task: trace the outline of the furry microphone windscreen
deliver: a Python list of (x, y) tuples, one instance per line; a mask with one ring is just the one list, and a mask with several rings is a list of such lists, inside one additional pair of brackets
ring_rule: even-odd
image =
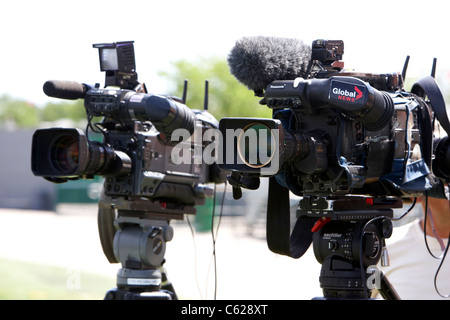
[(311, 57), (311, 46), (305, 45), (302, 41), (297, 39), (259, 36), (255, 37), (246, 37), (238, 40), (228, 56), (228, 62), (230, 71), (236, 78), (240, 82), (245, 85), (251, 90), (257, 92), (265, 89), (268, 84), (275, 80), (292, 80), (298, 77), (304, 77)]

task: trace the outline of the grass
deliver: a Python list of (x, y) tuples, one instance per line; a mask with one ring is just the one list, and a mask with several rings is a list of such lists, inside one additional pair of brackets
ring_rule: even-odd
[(56, 267), (9, 260), (0, 258), (0, 300), (7, 300), (99, 300), (104, 298), (106, 292), (115, 286), (116, 281), (115, 277), (107, 277), (89, 273), (78, 270), (72, 270), (65, 268)]

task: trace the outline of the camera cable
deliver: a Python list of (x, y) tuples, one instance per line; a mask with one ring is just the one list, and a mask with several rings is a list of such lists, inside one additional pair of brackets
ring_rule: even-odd
[(194, 249), (194, 262), (195, 276), (195, 280), (198, 292), (199, 292), (201, 300), (203, 300), (203, 296), (201, 291), (198, 279), (198, 275), (197, 270), (198, 272), (197, 259), (197, 249), (195, 237), (195, 233), (193, 227), (191, 223), (188, 215), (186, 215), (186, 219), (192, 236)]
[(443, 252), (445, 250), (445, 246), (443, 241), (438, 235), (435, 229), (431, 211), (428, 204), (428, 193), (426, 192), (424, 198), (425, 206), (424, 215), (425, 213), (423, 229), (424, 229), (424, 240), (428, 251), (431, 256), (436, 259), (441, 259), (444, 257), (442, 256), (439, 257), (434, 255), (429, 247), (428, 242), (426, 231), (426, 229), (428, 217), (430, 218), (431, 227), (433, 234), (435, 238), (438, 242)]
[(367, 286), (367, 280), (365, 272), (364, 264), (363, 259), (363, 240), (367, 227), (372, 223), (377, 220), (385, 219), (388, 217), (383, 216), (379, 216), (373, 218), (366, 222), (362, 229), (359, 244), (360, 248), (359, 249), (359, 256), (360, 268), (361, 272), (362, 286), (364, 290), (364, 296), (366, 300), (370, 299), (370, 298)]
[(221, 221), (223, 214), (224, 203), (226, 192), (227, 186), (227, 182), (225, 181), (223, 194), (222, 197), (221, 201), (219, 215), (216, 229), (214, 232), (215, 217), (215, 213), (216, 201), (215, 203), (217, 189), (217, 185), (215, 183), (214, 188), (213, 207), (212, 212), (211, 227), (211, 231), (213, 250), (212, 256), (214, 264), (214, 300), (216, 300), (217, 296), (217, 269), (216, 248), (216, 244), (218, 233), (220, 227)]
[[(430, 221), (432, 224), (432, 219), (431, 212), (428, 205), (428, 195), (426, 191), (424, 199), (425, 204), (424, 235), (424, 239), (426, 247), (429, 253), (433, 258), (441, 260), (437, 270), (434, 277), (434, 283), (435, 291), (443, 298), (450, 298), (450, 294), (443, 294), (439, 291), (437, 283), (437, 279), (441, 268), (446, 258), (450, 245), (450, 241), (447, 242), (447, 245), (444, 245), (443, 240), (439, 237), (438, 237), (433, 225), (432, 225), (433, 233), (438, 241), (441, 247), (442, 251), (444, 251), (442, 256), (438, 257), (434, 255), (429, 247), (427, 238), (426, 233), (426, 226), (427, 216), (430, 215)], [(399, 217), (390, 219), (393, 221), (398, 221), (405, 217), (414, 207), (418, 198), (414, 198), (413, 204), (411, 206), (406, 212)], [(450, 239), (450, 233), (448, 238)]]
[[(214, 189), (213, 203), (211, 215), (212, 215), (211, 224), (212, 247), (213, 247), (210, 265), (208, 271), (207, 279), (209, 278), (209, 274), (212, 263), (214, 267), (214, 300), (216, 300), (217, 294), (217, 277), (218, 279), (217, 272), (216, 249), (216, 244), (219, 228), (221, 223), (221, 219), (223, 215), (224, 202), (227, 186), (226, 181), (225, 184), (223, 194), (221, 201), (220, 208), (217, 225), (215, 226), (216, 198), (217, 191), (215, 184)], [(195, 277), (196, 281), (197, 289), (200, 295), (200, 299), (203, 300), (207, 298), (208, 294), (208, 286), (206, 286), (206, 290), (205, 297), (203, 296), (202, 291), (200, 287), (198, 275), (197, 254), (197, 249), (194, 229), (190, 220), (186, 214), (186, 219), (192, 236), (194, 248)]]
[(101, 123), (94, 123), (92, 122), (94, 117), (90, 115), (88, 115), (87, 119), (88, 121), (86, 127), (86, 131), (85, 129), (87, 139), (89, 140), (89, 129), (93, 130), (91, 131), (98, 134), (102, 134), (104, 141), (106, 138), (106, 134), (105, 136), (106, 130), (102, 127)]
[[(417, 201), (417, 197), (415, 197), (409, 209), (399, 217), (397, 218), (393, 218), (382, 216), (377, 217), (373, 218), (366, 222), (362, 229), (360, 243), (359, 257), (361, 274), (361, 278), (363, 282), (362, 285), (364, 289), (364, 295), (366, 299), (370, 299), (369, 294), (366, 283), (367, 280), (366, 275), (364, 271), (363, 256), (363, 238), (366, 230), (368, 226), (372, 223), (377, 220), (384, 219), (389, 219), (392, 221), (398, 221), (402, 219), (408, 214), (410, 213), (415, 206)], [(384, 240), (383, 243), (384, 245)]]
[[(450, 298), (450, 294), (443, 294), (439, 291), (437, 283), (437, 279), (441, 269), (445, 261), (450, 245), (450, 233), (447, 239), (447, 243), (448, 244), (444, 245), (443, 239), (438, 236), (433, 224), (432, 213), (428, 204), (428, 194), (426, 191), (425, 196), (425, 208), (424, 227), (423, 225), (424, 233), (424, 239), (426, 247), (429, 253), (432, 257), (436, 259), (441, 260), (435, 274), (434, 279), (434, 284), (435, 290), (440, 297), (445, 298)], [(426, 231), (427, 219), (428, 215), (430, 217), (430, 221), (434, 237), (436, 238), (441, 247), (443, 254), (439, 256), (434, 255), (429, 246)]]
[(417, 201), (417, 197), (415, 197), (413, 201), (413, 202), (408, 210), (399, 217), (397, 218), (390, 218), (391, 221), (400, 221), (402, 219), (408, 214), (412, 211), (415, 206)]
[(448, 241), (444, 252), (438, 268), (435, 274), (434, 279), (434, 286), (437, 293), (443, 298), (450, 298), (450, 294), (443, 294), (439, 291), (437, 283), (437, 278), (439, 274), (441, 268), (445, 260), (449, 249), (450, 241), (450, 232), (449, 234)]

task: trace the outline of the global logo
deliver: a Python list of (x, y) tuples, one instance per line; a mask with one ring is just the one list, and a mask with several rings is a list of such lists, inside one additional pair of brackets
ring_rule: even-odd
[(363, 91), (360, 89), (355, 85), (353, 89), (354, 90), (349, 90), (342, 88), (334, 87), (332, 90), (332, 95), (333, 93), (335, 99), (346, 102), (354, 102), (362, 98), (363, 98)]

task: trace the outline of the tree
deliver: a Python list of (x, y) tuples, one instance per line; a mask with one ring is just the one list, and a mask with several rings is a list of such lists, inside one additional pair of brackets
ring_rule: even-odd
[(0, 126), (5, 126), (15, 128), (33, 128), (37, 127), (41, 121), (48, 122), (53, 122), (65, 119), (71, 120), (76, 124), (83, 124), (86, 120), (86, 112), (82, 100), (73, 101), (49, 102), (40, 108), (31, 103), (21, 99), (13, 98), (8, 95), (0, 96)]
[(172, 63), (174, 69), (171, 73), (166, 71), (158, 73), (162, 76), (167, 78), (174, 86), (171, 94), (180, 96), (183, 91), (184, 80), (187, 79), (189, 82), (186, 105), (193, 109), (202, 109), (204, 102), (204, 84), (205, 80), (209, 80), (209, 112), (218, 119), (225, 117), (258, 117), (271, 118), (271, 110), (265, 106), (259, 104), (260, 98), (254, 96), (254, 93), (241, 84), (231, 75), (225, 58), (213, 57), (207, 58), (200, 58), (195, 62), (190, 62), (186, 60), (179, 60)]
[(63, 119), (70, 119), (75, 121), (86, 120), (86, 112), (83, 103), (84, 100), (78, 99), (80, 100), (73, 101), (49, 102), (45, 105), (41, 111), (41, 120), (50, 122), (57, 121)]
[(26, 128), (31, 128), (36, 126), (39, 122), (38, 117), (39, 110), (35, 105), (24, 100), (17, 99), (13, 98), (8, 95), (4, 95), (0, 97), (0, 122), (1, 126), (10, 126)]

